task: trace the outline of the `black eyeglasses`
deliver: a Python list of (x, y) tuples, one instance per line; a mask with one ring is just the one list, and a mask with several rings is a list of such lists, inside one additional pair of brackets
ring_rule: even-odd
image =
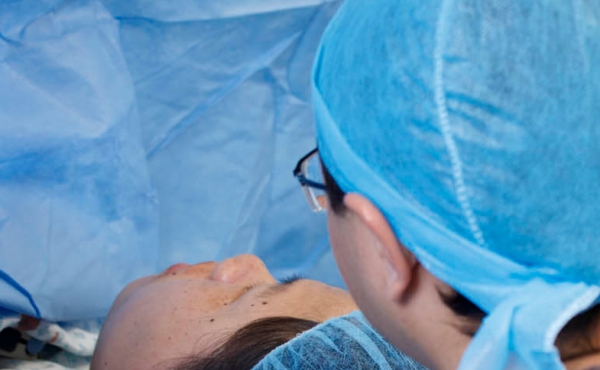
[(327, 198), (325, 190), (326, 188), (324, 182), (319, 154), (317, 148), (316, 148), (300, 159), (295, 168), (293, 173), (300, 183), (304, 194), (311, 209), (315, 212), (324, 212), (327, 208)]

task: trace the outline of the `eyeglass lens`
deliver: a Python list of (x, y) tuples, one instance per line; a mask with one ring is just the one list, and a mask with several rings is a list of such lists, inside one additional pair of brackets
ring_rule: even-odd
[[(313, 182), (324, 184), (324, 180), (321, 167), (321, 163), (319, 159), (318, 152), (316, 152), (306, 159), (302, 166), (302, 172), (305, 178)], [(326, 192), (323, 190), (308, 186), (304, 186), (303, 188), (309, 204), (312, 210), (316, 212), (320, 212), (327, 209), (327, 201)]]

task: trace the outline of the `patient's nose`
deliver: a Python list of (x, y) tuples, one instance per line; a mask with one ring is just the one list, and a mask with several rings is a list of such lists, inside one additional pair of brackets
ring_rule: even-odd
[(229, 283), (274, 283), (276, 281), (267, 269), (262, 260), (255, 256), (254, 255), (244, 254), (225, 260), (217, 265), (211, 274), (210, 279), (217, 281)]

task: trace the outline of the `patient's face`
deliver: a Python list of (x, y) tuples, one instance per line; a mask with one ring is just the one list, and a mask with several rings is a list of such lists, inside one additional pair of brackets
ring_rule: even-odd
[(135, 281), (126, 287), (115, 301), (102, 329), (92, 365), (94, 369), (149, 369), (158, 363), (197, 353), (208, 355), (237, 330), (256, 319), (275, 316), (288, 316), (318, 321), (345, 314), (357, 309), (354, 303), (345, 291), (311, 280), (299, 280), (289, 284), (279, 284), (270, 274), (260, 259), (249, 255), (242, 255), (219, 263), (211, 262), (189, 265), (182, 264), (173, 266), (161, 274), (149, 276)]

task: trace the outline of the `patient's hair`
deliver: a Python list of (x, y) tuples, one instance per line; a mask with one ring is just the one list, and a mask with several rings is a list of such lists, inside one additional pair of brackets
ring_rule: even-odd
[(178, 361), (178, 363), (169, 370), (242, 370), (251, 369), (269, 353), (277, 347), (294, 338), (301, 333), (310, 329), (318, 324), (318, 322), (290, 317), (270, 317), (254, 321), (234, 333), (227, 341), (208, 356), (191, 355)]
[[(595, 330), (600, 329), (600, 303), (590, 309), (572, 318), (561, 331), (558, 336), (555, 343), (561, 353), (561, 358), (563, 353), (569, 353), (578, 352), (583, 353), (597, 350), (592, 340)], [(457, 291), (446, 293), (439, 291), (442, 302), (456, 315), (463, 320), (462, 325), (458, 328), (466, 335), (473, 336), (476, 332), (487, 314), (483, 310)], [(328, 203), (334, 213), (342, 216), (347, 210), (344, 201), (345, 194), (331, 175), (325, 166), (321, 162), (325, 181)], [(568, 359), (568, 355), (566, 358), (562, 358), (563, 361)]]

